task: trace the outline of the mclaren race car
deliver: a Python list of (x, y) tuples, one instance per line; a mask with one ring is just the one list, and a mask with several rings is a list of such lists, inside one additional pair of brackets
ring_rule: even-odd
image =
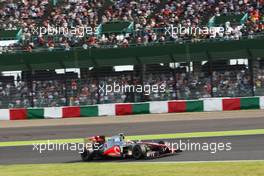
[(138, 142), (133, 141), (125, 140), (125, 136), (122, 134), (118, 134), (120, 135), (110, 137), (107, 140), (105, 136), (95, 136), (86, 138), (84, 142), (85, 146), (83, 152), (81, 153), (81, 157), (83, 161), (90, 161), (94, 159), (115, 158), (125, 159), (128, 158), (133, 158), (138, 160), (141, 159), (151, 159), (165, 156), (172, 155), (176, 153), (181, 152), (179, 149), (173, 149), (167, 144), (163, 140), (157, 143), (151, 142), (144, 142), (136, 141)]

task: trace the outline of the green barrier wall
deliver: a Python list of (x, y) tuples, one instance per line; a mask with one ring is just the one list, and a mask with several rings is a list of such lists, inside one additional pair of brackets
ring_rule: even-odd
[(35, 70), (67, 68), (82, 68), (104, 66), (143, 64), (166, 63), (174, 62), (197, 61), (227, 59), (247, 58), (250, 59), (264, 56), (264, 39), (250, 39), (252, 40), (224, 41), (220, 42), (218, 41), (194, 43), (176, 44), (161, 44), (150, 46), (145, 46), (125, 48), (110, 48), (106, 49), (100, 48), (91, 48), (87, 50), (81, 49), (74, 49), (70, 51), (62, 51), (22, 53), (10, 54), (0, 54), (0, 71), (23, 70)]

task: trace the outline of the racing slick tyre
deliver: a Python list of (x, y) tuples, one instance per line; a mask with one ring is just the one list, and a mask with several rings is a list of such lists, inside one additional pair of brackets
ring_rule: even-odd
[(159, 141), (158, 144), (165, 144), (165, 141)]
[(147, 146), (143, 144), (138, 144), (134, 146), (132, 150), (133, 157), (136, 159), (142, 159), (146, 157), (147, 153)]
[(82, 154), (81, 152), (81, 157), (83, 161), (89, 161), (93, 160), (94, 156), (94, 153), (89, 151), (90, 150), (86, 150), (86, 148)]

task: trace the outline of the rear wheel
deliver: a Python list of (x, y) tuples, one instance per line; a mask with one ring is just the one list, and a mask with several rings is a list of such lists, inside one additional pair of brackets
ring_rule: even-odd
[(142, 144), (138, 144), (134, 146), (132, 152), (134, 158), (137, 159), (142, 159), (146, 157), (147, 153), (147, 146)]
[(158, 144), (165, 144), (165, 141), (159, 141)]
[(91, 151), (85, 149), (83, 153), (81, 153), (81, 157), (83, 161), (89, 161), (93, 160), (94, 156), (93, 152), (89, 152)]

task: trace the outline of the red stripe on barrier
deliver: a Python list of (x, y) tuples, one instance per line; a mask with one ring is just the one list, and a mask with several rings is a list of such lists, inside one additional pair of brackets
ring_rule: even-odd
[(184, 101), (177, 101), (173, 102), (168, 102), (168, 111), (169, 113), (182, 112), (186, 112), (186, 102)]
[(222, 101), (223, 107), (223, 111), (234, 110), (240, 110), (240, 99), (238, 98), (231, 98), (229, 99), (223, 99)]
[(69, 118), (78, 117), (82, 116), (80, 114), (80, 107), (63, 107), (62, 110), (63, 114), (63, 118)]
[(115, 105), (116, 115), (131, 115), (132, 113), (132, 104), (117, 104)]
[(10, 120), (23, 120), (27, 119), (27, 110), (23, 108), (19, 109), (10, 109)]

